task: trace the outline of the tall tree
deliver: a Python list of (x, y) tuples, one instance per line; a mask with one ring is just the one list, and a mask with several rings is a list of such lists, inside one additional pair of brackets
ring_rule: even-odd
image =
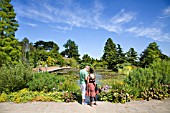
[(82, 58), (82, 61), (85, 63), (91, 63), (92, 61), (91, 57), (87, 54), (84, 54)]
[(108, 38), (105, 44), (104, 51), (104, 53), (102, 57), (102, 60), (108, 62), (108, 67), (109, 69), (113, 69), (116, 63), (116, 46), (113, 42), (111, 38)]
[(59, 49), (59, 48), (57, 44), (52, 41), (50, 41), (46, 42), (41, 40), (36, 42), (35, 41), (34, 47), (35, 47), (40, 50), (45, 49), (43, 50), (50, 51), (53, 49), (55, 49), (57, 52)]
[(123, 51), (120, 45), (121, 44), (117, 44), (117, 49), (116, 58), (116, 62), (117, 64), (121, 64), (125, 62), (125, 60), (126, 62), (125, 53), (123, 53)]
[(156, 42), (152, 42), (154, 43), (150, 43), (148, 47), (142, 52), (140, 59), (140, 63), (142, 67), (148, 66), (149, 64), (153, 63), (153, 61), (161, 59), (162, 54), (160, 50), (159, 51), (159, 47)]
[(78, 52), (78, 45), (75, 44), (75, 42), (69, 39), (66, 44), (62, 45), (65, 47), (65, 50), (61, 53), (63, 56), (67, 56), (69, 58), (73, 58), (77, 60), (79, 60), (79, 56), (80, 56)]
[(20, 44), (22, 48), (22, 59), (24, 62), (28, 62), (29, 64), (29, 56), (30, 52), (29, 54), (30, 48), (30, 44), (28, 38), (25, 37), (20, 43)]
[(14, 11), (13, 7), (10, 3), (11, 0), (0, 0), (0, 65), (5, 64), (17, 64), (18, 60), (19, 61), (21, 53), (21, 48), (18, 41), (15, 37), (15, 31), (17, 31), (17, 28), (19, 25), (16, 19), (15, 20), (16, 13)]
[(136, 61), (138, 60), (138, 56), (137, 58), (138, 54), (134, 49), (135, 48), (130, 48), (128, 52), (126, 53), (127, 59), (127, 61), (133, 65), (136, 65), (138, 63)]

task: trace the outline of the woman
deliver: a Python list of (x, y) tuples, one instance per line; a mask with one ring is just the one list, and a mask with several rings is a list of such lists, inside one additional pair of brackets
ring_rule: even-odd
[(87, 88), (86, 95), (89, 96), (90, 96), (90, 106), (92, 106), (92, 104), (93, 98), (95, 102), (94, 105), (98, 105), (96, 103), (96, 93), (95, 88), (96, 90), (95, 76), (94, 71), (91, 67), (89, 71), (90, 72), (87, 78)]

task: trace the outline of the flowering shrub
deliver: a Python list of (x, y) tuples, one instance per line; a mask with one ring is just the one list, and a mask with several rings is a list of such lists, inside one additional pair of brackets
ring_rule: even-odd
[(110, 89), (113, 87), (111, 87), (107, 85), (105, 86), (101, 89), (101, 93), (99, 95), (98, 99), (102, 101), (107, 101), (111, 102), (116, 103), (120, 102), (121, 103), (129, 102), (131, 98), (129, 94), (124, 92), (123, 90), (116, 90)]
[(107, 92), (105, 93), (109, 92), (109, 89), (113, 87), (106, 85), (105, 86), (101, 88), (102, 93), (103, 92)]
[(25, 88), (21, 90), (20, 91), (7, 94), (6, 93), (2, 93), (0, 96), (0, 102), (4, 102), (8, 101), (17, 103), (21, 103), (31, 101), (41, 101), (46, 102), (50, 101), (61, 102), (73, 102), (77, 100), (77, 95), (76, 93), (62, 92), (47, 92), (47, 93), (43, 91), (40, 92), (36, 91), (31, 91)]

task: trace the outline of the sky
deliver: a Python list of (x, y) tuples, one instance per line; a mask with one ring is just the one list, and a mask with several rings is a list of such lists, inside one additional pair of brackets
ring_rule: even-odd
[(103, 54), (104, 46), (108, 38), (112, 38), (113, 42), (116, 44), (120, 44), (124, 52), (128, 51), (131, 46), (137, 51), (139, 55), (144, 51), (151, 42), (156, 42), (163, 54), (170, 56), (170, 0), (12, 0), (11, 4), (14, 6), (14, 9), (17, 14), (16, 18), (20, 25), (16, 34), (16, 38), (21, 41), (26, 36), (30, 41), (34, 43), (40, 40), (49, 41), (53, 41), (58, 44), (60, 48), (60, 52), (64, 50), (63, 46), (67, 41), (69, 39), (73, 40), (78, 46), (79, 52), (82, 56), (85, 54), (89, 54), (91, 57), (99, 59), (101, 58)]

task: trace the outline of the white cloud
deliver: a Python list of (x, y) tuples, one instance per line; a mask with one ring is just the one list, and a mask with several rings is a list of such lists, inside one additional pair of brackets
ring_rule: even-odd
[[(161, 41), (170, 42), (170, 33), (164, 31), (165, 29), (163, 28), (168, 28), (168, 24), (164, 23), (165, 22), (161, 19), (154, 19), (156, 20), (152, 22), (154, 23), (149, 23), (151, 24), (147, 26), (143, 25), (131, 27), (126, 29), (126, 33), (127, 32), (131, 33), (138, 37), (145, 37), (150, 38), (154, 40)], [(170, 6), (168, 7), (163, 10), (162, 11), (162, 15), (164, 16), (158, 18), (165, 18), (170, 17)]]
[(26, 24), (33, 27), (37, 27), (37, 24), (29, 23), (24, 23)]
[(143, 37), (152, 38), (153, 40), (164, 41), (170, 42), (170, 34), (168, 33), (163, 33), (163, 31), (162, 30), (158, 28), (148, 27), (132, 27), (126, 30), (126, 31), (130, 33), (132, 33), (139, 37)]
[[(161, 41), (170, 41), (169, 36), (170, 38), (170, 34), (168, 33), (163, 32), (163, 28), (156, 24), (156, 28), (151, 22), (150, 26), (145, 27), (139, 26), (141, 27), (133, 26), (129, 26), (130, 24), (128, 24), (129, 23), (135, 20), (136, 18), (137, 13), (135, 12), (129, 12), (124, 9), (121, 10), (115, 14), (114, 14), (110, 17), (105, 17), (105, 16), (104, 12), (105, 8), (101, 3), (96, 0), (91, 4), (90, 3), (90, 7), (82, 7), (81, 4), (76, 3), (71, 0), (62, 0), (62, 2), (58, 1), (46, 0), (42, 0), (40, 5), (39, 0), (29, 1), (28, 0), (28, 4), (20, 4), (22, 3), (18, 1), (20, 0), (16, 1), (15, 3), (17, 7), (14, 7), (16, 10), (18, 16), (21, 17), (26, 18), (45, 23), (51, 27), (52, 29), (56, 30), (61, 30), (65, 31), (67, 30), (71, 30), (75, 27), (79, 27), (95, 29), (102, 29), (120, 34), (126, 32), (134, 34), (138, 37), (146, 37)], [(163, 10), (163, 18), (170, 16), (170, 6)], [(31, 24), (33, 25), (31, 26), (37, 26), (35, 25)], [(127, 23), (129, 28), (126, 25)]]
[(80, 27), (96, 29), (101, 28), (112, 32), (116, 32), (117, 33), (122, 32), (123, 27), (121, 26), (125, 23), (126, 23), (130, 22), (134, 17), (134, 15), (135, 14), (126, 12), (123, 10), (121, 10), (121, 12), (117, 14), (111, 19), (105, 20), (103, 16), (103, 13), (104, 7), (100, 2), (94, 1), (93, 6), (87, 9), (81, 7), (80, 4), (75, 3), (70, 0), (65, 0), (61, 3), (62, 2), (54, 2), (52, 5), (50, 2), (42, 1), (42, 3), (40, 4), (35, 1), (34, 3), (32, 2), (29, 3), (31, 4), (23, 5), (23, 4), (18, 6), (16, 9), (17, 13), (20, 17), (25, 17), (31, 19), (49, 24), (54, 23), (60, 23), (65, 24), (67, 25), (65, 26), (60, 26), (59, 29), (67, 30), (71, 30), (71, 29), (67, 27), (67, 26), (76, 27)]
[(121, 12), (114, 16), (111, 20), (114, 24), (121, 24), (130, 22), (133, 18), (134, 20), (135, 14), (136, 13), (125, 13), (124, 9), (122, 9)]
[(162, 14), (163, 16), (158, 17), (161, 18), (165, 18), (170, 17), (170, 6), (168, 6), (168, 7), (163, 10), (162, 9)]
[(125, 11), (123, 8), (122, 10), (112, 17), (112, 18), (105, 21), (101, 20), (101, 18), (98, 18), (98, 21), (94, 24), (99, 28), (101, 28), (111, 32), (114, 32), (119, 34), (123, 32), (125, 29), (124, 24), (131, 22), (135, 17), (135, 13), (129, 12), (125, 12)]
[(170, 6), (168, 7), (167, 8), (163, 10), (163, 14), (169, 16), (170, 16)]
[(72, 27), (60, 26), (52, 26), (50, 25), (51, 28), (61, 30), (67, 31), (68, 30), (72, 30)]

